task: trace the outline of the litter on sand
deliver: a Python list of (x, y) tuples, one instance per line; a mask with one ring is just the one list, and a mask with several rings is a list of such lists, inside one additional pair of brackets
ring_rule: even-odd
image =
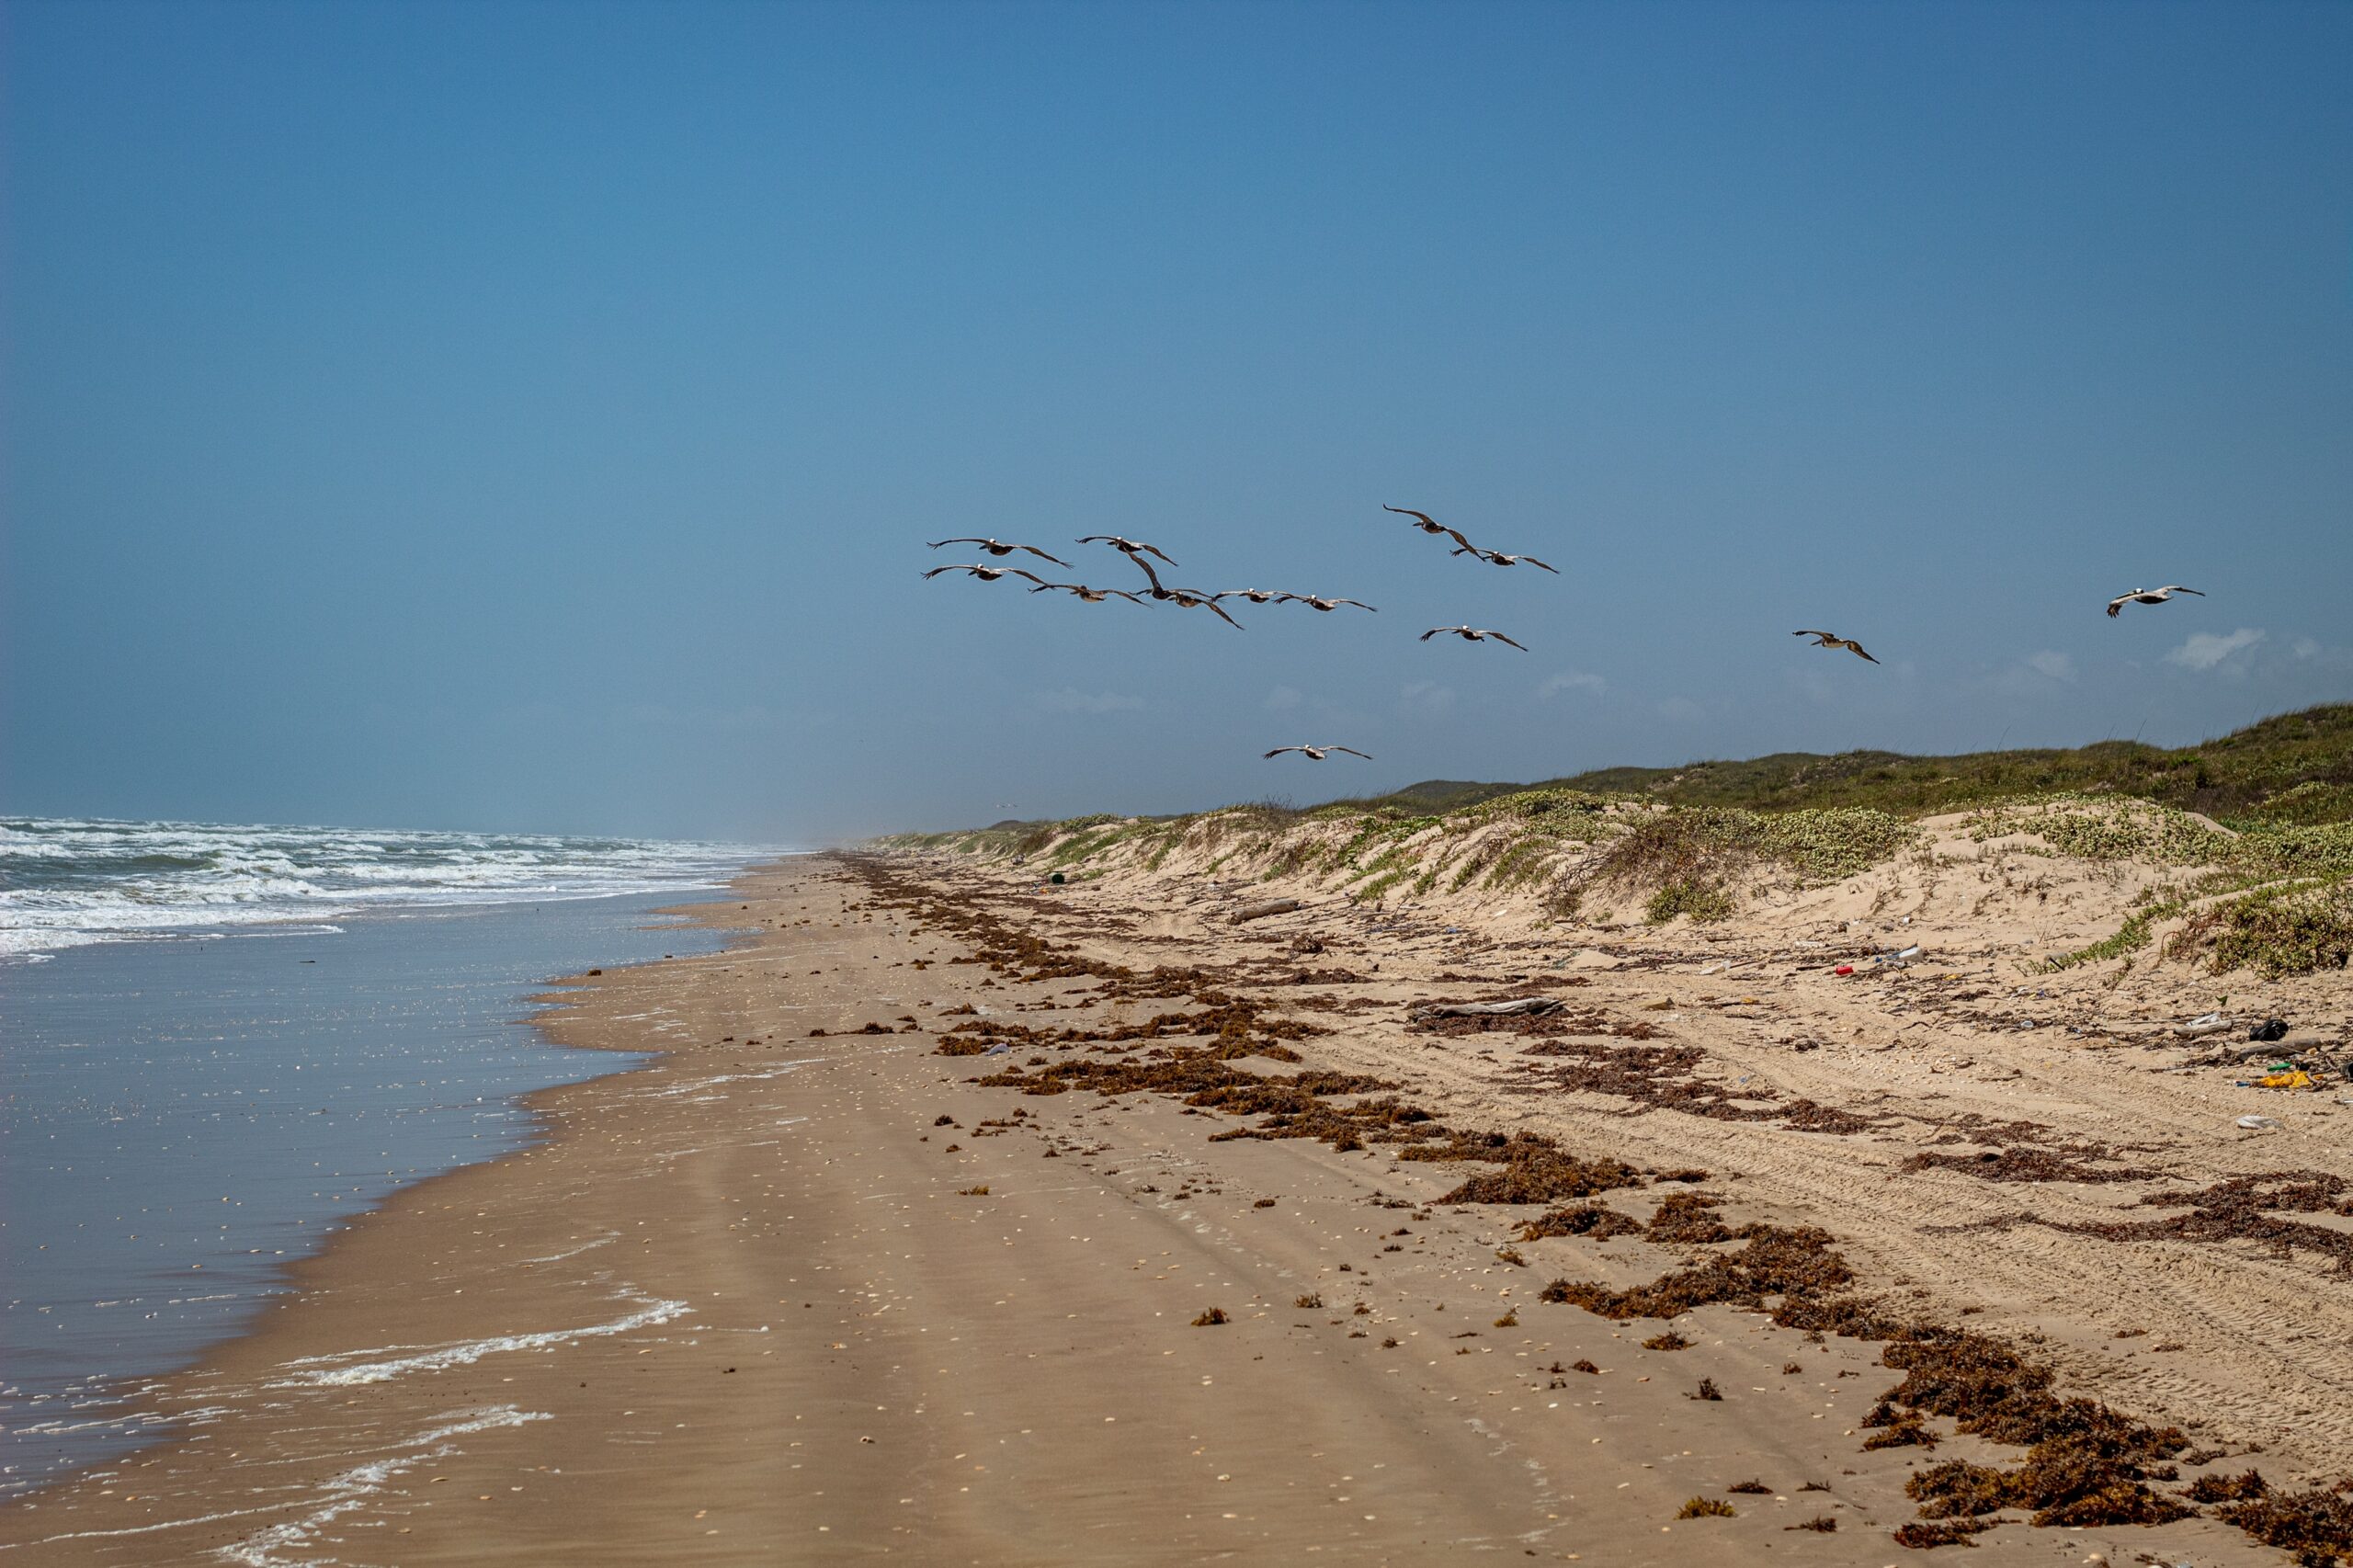
[(2175, 1032), (2181, 1038), (2193, 1039), (2226, 1031), (2233, 1027), (2232, 1023), (2220, 1013), (2207, 1013), (2177, 1026)]
[(2235, 1125), (2240, 1129), (2253, 1131), (2276, 1130), (2282, 1125), (2276, 1119), (2268, 1116), (2248, 1113), (2236, 1119)]
[(1438, 1017), (1541, 1015), (1559, 1010), (1563, 1005), (1559, 1000), (1549, 997), (1524, 997), (1495, 1002), (1436, 1005), (1410, 1009), (1409, 1017), (1417, 1020)]

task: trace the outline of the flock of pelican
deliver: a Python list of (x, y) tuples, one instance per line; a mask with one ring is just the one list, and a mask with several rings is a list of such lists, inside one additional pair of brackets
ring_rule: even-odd
[[(1354, 598), (1254, 588), (1213, 592), (1165, 585), (1152, 562), (1176, 569), (1179, 563), (1154, 544), (1115, 534), (1086, 536), (1074, 542), (1108, 546), (1142, 572), (1146, 585), (1136, 589), (1099, 587), (1074, 582), (1050, 582), (1022, 566), (961, 563), (936, 567), (921, 574), (926, 580), (958, 571), (989, 583), (1012, 574), (1030, 582), (1029, 593), (1068, 592), (1086, 603), (1098, 604), (1116, 597), (1140, 606), (1148, 600), (1188, 608), (1205, 608), (1239, 631), (1242, 624), (1222, 608), (1222, 600), (1241, 599), (1255, 605), (1297, 603), (1326, 614), (1345, 605), (1374, 613), (1376, 608)], [(1499, 567), (1529, 565), (1557, 575), (1560, 570), (1531, 555), (1510, 553), (1475, 545), (1461, 531), (1420, 511), (1384, 505), (1382, 509), (1406, 517), (1416, 531), (1453, 541), (1452, 556), (1465, 556)], [(983, 537), (964, 537), (929, 542), (931, 550), (966, 543), (996, 561), (1022, 552), (1068, 571), (1071, 563), (1035, 546)], [(2159, 605), (2182, 593), (2204, 597), (2200, 590), (2174, 585), (2153, 589), (2136, 589), (2107, 602), (2106, 616), (2116, 619), (2127, 604)], [(1470, 642), (1495, 641), (1526, 653), (1527, 646), (1501, 631), (1464, 624), (1431, 628), (1418, 636), (1421, 642), (1447, 634)], [(1877, 665), (1880, 662), (1857, 641), (1820, 630), (1800, 630), (1792, 635), (1815, 639), (1814, 647), (1844, 650)], [(1315, 762), (1336, 752), (1372, 761), (1370, 755), (1347, 746), (1297, 744), (1267, 751), (1266, 759), (1295, 752)]]

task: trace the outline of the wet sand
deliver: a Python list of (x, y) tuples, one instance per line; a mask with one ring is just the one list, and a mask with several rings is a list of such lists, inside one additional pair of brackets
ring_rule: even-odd
[[(1709, 1305), (1674, 1320), (1685, 1349), (1644, 1348), (1666, 1326), (1537, 1300), (1554, 1277), (1631, 1286), (1677, 1267), (1688, 1250), (1637, 1237), (1511, 1240), (1521, 1208), (1434, 1202), (1466, 1169), (1303, 1139), (1210, 1141), (1241, 1123), (1154, 1094), (1026, 1096), (970, 1082), (1008, 1060), (933, 1054), (961, 1022), (1101, 1031), (1243, 991), (1336, 1030), (1293, 1040), (1307, 1067), (1383, 1072), (1452, 1125), (1543, 1129), (1640, 1166), (1710, 1165), (1729, 1219), (1823, 1223), (1874, 1285), (2044, 1332), (2087, 1389), (2243, 1446), (2259, 1417), (2169, 1408), (2200, 1369), (2147, 1375), (2072, 1298), (2003, 1300), (2010, 1253), (2083, 1272), (2040, 1237), (1992, 1242), (1984, 1267), (1956, 1243), (1915, 1240), (1870, 1140), (1579, 1104), (1538, 1112), (1494, 1059), (1518, 1040), (1421, 1038), (1403, 1027), (1400, 996), (1464, 993), (1462, 944), (1325, 909), (1237, 930), (1183, 897), (1037, 896), (1007, 874), (929, 861), (926, 886), (1111, 963), (1219, 967), (1143, 998), (1072, 973), (1028, 980), (967, 961), (972, 944), (936, 914), (882, 899), (852, 862), (818, 858), (756, 873), (701, 917), (740, 926), (728, 952), (583, 977), (545, 1027), (572, 1045), (666, 1051), (647, 1068), (535, 1096), (551, 1136), (534, 1150), (410, 1187), (295, 1271), (296, 1290), (257, 1328), (163, 1391), (187, 1436), (0, 1513), (0, 1556), (33, 1562), (466, 1563), (826, 1561), (893, 1555), (927, 1562), (1433, 1562), (1474, 1551), (1595, 1563), (1934, 1562), (1890, 1539), (1914, 1514), (1904, 1480), (1945, 1458), (2015, 1463), (2017, 1450), (1949, 1433), (1940, 1447), (1864, 1449), (1860, 1421), (1893, 1380), (1875, 1344), (1780, 1328), (1760, 1313)], [(2194, 1517), (2158, 1527), (1995, 1530), (1968, 1562), (2283, 1562), (2218, 1522)], [(2169, 1303), (2112, 1273), (2102, 1294), (2165, 1334)], [(1333, 956), (1292, 960), (1287, 945), (1310, 927), (1332, 934)], [(1298, 986), (1279, 971), (1340, 964), (1366, 972)], [(1695, 1496), (1731, 1506), (1732, 1517), (1677, 1518)], [(1015, 1051), (1030, 1072), (1084, 1051)], [(1658, 1192), (1617, 1195), (1638, 1220)], [(2327, 1388), (2336, 1346), (2305, 1377)]]

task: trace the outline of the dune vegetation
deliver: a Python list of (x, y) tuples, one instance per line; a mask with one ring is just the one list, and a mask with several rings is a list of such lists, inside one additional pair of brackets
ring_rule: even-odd
[(2222, 738), (2174, 751), (2114, 742), (2078, 748), (1915, 758), (1879, 753), (1783, 756), (1665, 769), (1615, 768), (1524, 787), (1429, 781), (1388, 795), (1299, 808), (1267, 801), (1166, 817), (1092, 816), (892, 837), (886, 846), (949, 851), (1020, 864), (1077, 879), (1178, 871), (1339, 894), (1362, 904), (1515, 905), (1537, 925), (1723, 921), (1759, 904), (1907, 868), (1918, 883), (1985, 855), (2134, 871), (2131, 884), (2109, 878), (2118, 903), (2113, 932), (2051, 961), (2060, 967), (2126, 957), (2154, 943), (2166, 959), (2277, 975), (2344, 966), (2353, 952), (2353, 704), (2270, 718)]

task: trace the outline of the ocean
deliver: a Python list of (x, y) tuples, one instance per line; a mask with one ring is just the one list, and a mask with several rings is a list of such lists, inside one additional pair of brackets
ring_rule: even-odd
[(652, 841), (23, 819), (0, 821), (0, 1502), (160, 1434), (141, 1389), (243, 1328), (282, 1287), (286, 1264), (318, 1249), (340, 1222), (409, 1182), (517, 1148), (535, 1133), (522, 1094), (631, 1066), (637, 1058), (557, 1049), (529, 1025), (549, 976), (716, 949), (721, 937), (654, 912), (713, 895), (736, 872), (785, 849)]

